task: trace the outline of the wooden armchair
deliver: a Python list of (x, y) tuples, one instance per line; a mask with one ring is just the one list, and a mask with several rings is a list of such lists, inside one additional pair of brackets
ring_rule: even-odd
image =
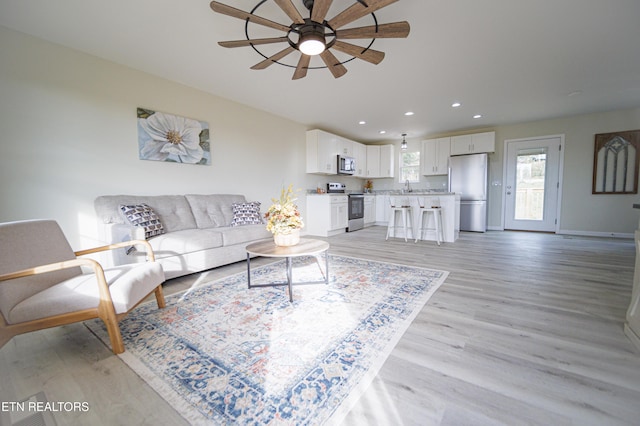
[[(159, 309), (166, 307), (161, 285), (165, 280), (163, 269), (155, 260), (152, 249), (147, 241), (139, 240), (120, 243), (74, 252), (58, 224), (51, 219), (0, 223), (0, 348), (16, 335), (36, 330), (97, 318), (102, 319), (106, 325), (114, 354), (124, 353), (124, 347), (118, 323), (123, 317), (149, 295), (154, 292)], [(78, 257), (85, 255), (132, 245), (145, 245), (148, 262), (105, 268), (93, 259)], [(82, 266), (93, 272), (83, 273)]]

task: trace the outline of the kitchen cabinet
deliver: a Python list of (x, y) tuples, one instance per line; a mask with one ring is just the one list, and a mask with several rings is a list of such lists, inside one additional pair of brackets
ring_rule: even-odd
[(355, 160), (356, 167), (356, 171), (353, 176), (356, 177), (366, 177), (367, 167), (367, 149), (366, 145), (357, 142), (353, 142), (353, 156)]
[(306, 198), (306, 207), (305, 233), (309, 235), (323, 236), (326, 237), (346, 232), (348, 224), (348, 196), (343, 194), (309, 194)]
[(380, 146), (376, 145), (367, 145), (366, 148), (367, 168), (366, 177), (374, 178), (379, 176), (380, 172)]
[(353, 148), (354, 142), (348, 139), (341, 137), (339, 137), (337, 143), (338, 150), (338, 154), (342, 155), (343, 156), (353, 157)]
[(394, 177), (394, 167), (395, 163), (394, 152), (394, 145), (382, 145), (380, 151), (380, 177)]
[(375, 224), (376, 220), (376, 196), (372, 195), (364, 195), (364, 226), (370, 226)]
[(422, 141), (421, 162), (421, 174), (429, 176), (432, 175), (444, 175), (448, 174), (448, 167), (451, 143), (449, 137), (432, 139)]
[(366, 145), (367, 155), (367, 172), (366, 177), (371, 178), (379, 178), (394, 177), (394, 145)]
[(337, 174), (337, 159), (340, 137), (320, 130), (316, 130), (307, 131), (306, 136), (306, 147), (307, 151), (306, 172), (308, 173), (333, 175)]
[(390, 213), (390, 209), (389, 194), (377, 194), (375, 203), (376, 211), (376, 224), (382, 224), (387, 225), (389, 219)]
[(366, 177), (366, 170), (367, 158), (366, 145), (317, 129), (306, 131), (306, 172), (316, 174), (333, 175), (337, 175), (337, 156), (339, 155), (356, 158), (356, 170), (355, 177)]
[(452, 136), (450, 140), (451, 145), (450, 150), (450, 155), (460, 155), (478, 153), (490, 153), (495, 152), (495, 132), (485, 132), (483, 133), (472, 134), (466, 135)]

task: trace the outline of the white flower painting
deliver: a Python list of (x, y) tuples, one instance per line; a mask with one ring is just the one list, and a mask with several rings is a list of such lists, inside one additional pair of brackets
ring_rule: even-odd
[(211, 165), (209, 134), (209, 128), (208, 123), (142, 108), (137, 108), (138, 126), (139, 159), (146, 160), (172, 162), (190, 164)]

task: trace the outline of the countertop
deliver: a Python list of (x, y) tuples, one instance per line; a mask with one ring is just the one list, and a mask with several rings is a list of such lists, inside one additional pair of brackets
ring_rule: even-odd
[(359, 194), (375, 196), (376, 195), (389, 195), (422, 196), (441, 196), (454, 195), (456, 194), (451, 192), (429, 191), (413, 191), (408, 193), (397, 190), (384, 190), (376, 191), (369, 193), (365, 193), (358, 191), (354, 191), (348, 190), (344, 193), (318, 193), (314, 190), (309, 190), (306, 194), (307, 196), (312, 195), (340, 195)]

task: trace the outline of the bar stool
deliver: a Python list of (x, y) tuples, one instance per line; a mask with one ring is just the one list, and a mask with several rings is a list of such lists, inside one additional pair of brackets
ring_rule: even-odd
[[(408, 230), (413, 228), (413, 218), (412, 220), (413, 211), (410, 203), (408, 197), (389, 197), (389, 198), (391, 212), (386, 238), (387, 241), (393, 228), (394, 238), (396, 234), (395, 231), (398, 227), (404, 229), (404, 238), (406, 243), (408, 235)], [(397, 226), (397, 214), (400, 213), (402, 220), (402, 226)]]
[[(417, 243), (419, 239), (423, 239), (424, 233), (426, 231), (435, 230), (437, 246), (439, 246), (444, 239), (442, 227), (442, 219), (440, 202), (438, 198), (431, 197), (427, 198), (420, 197), (418, 200), (420, 213), (419, 216), (419, 223), (415, 243)], [(429, 214), (432, 214), (434, 219), (434, 228), (428, 228), (427, 225), (429, 221)]]

